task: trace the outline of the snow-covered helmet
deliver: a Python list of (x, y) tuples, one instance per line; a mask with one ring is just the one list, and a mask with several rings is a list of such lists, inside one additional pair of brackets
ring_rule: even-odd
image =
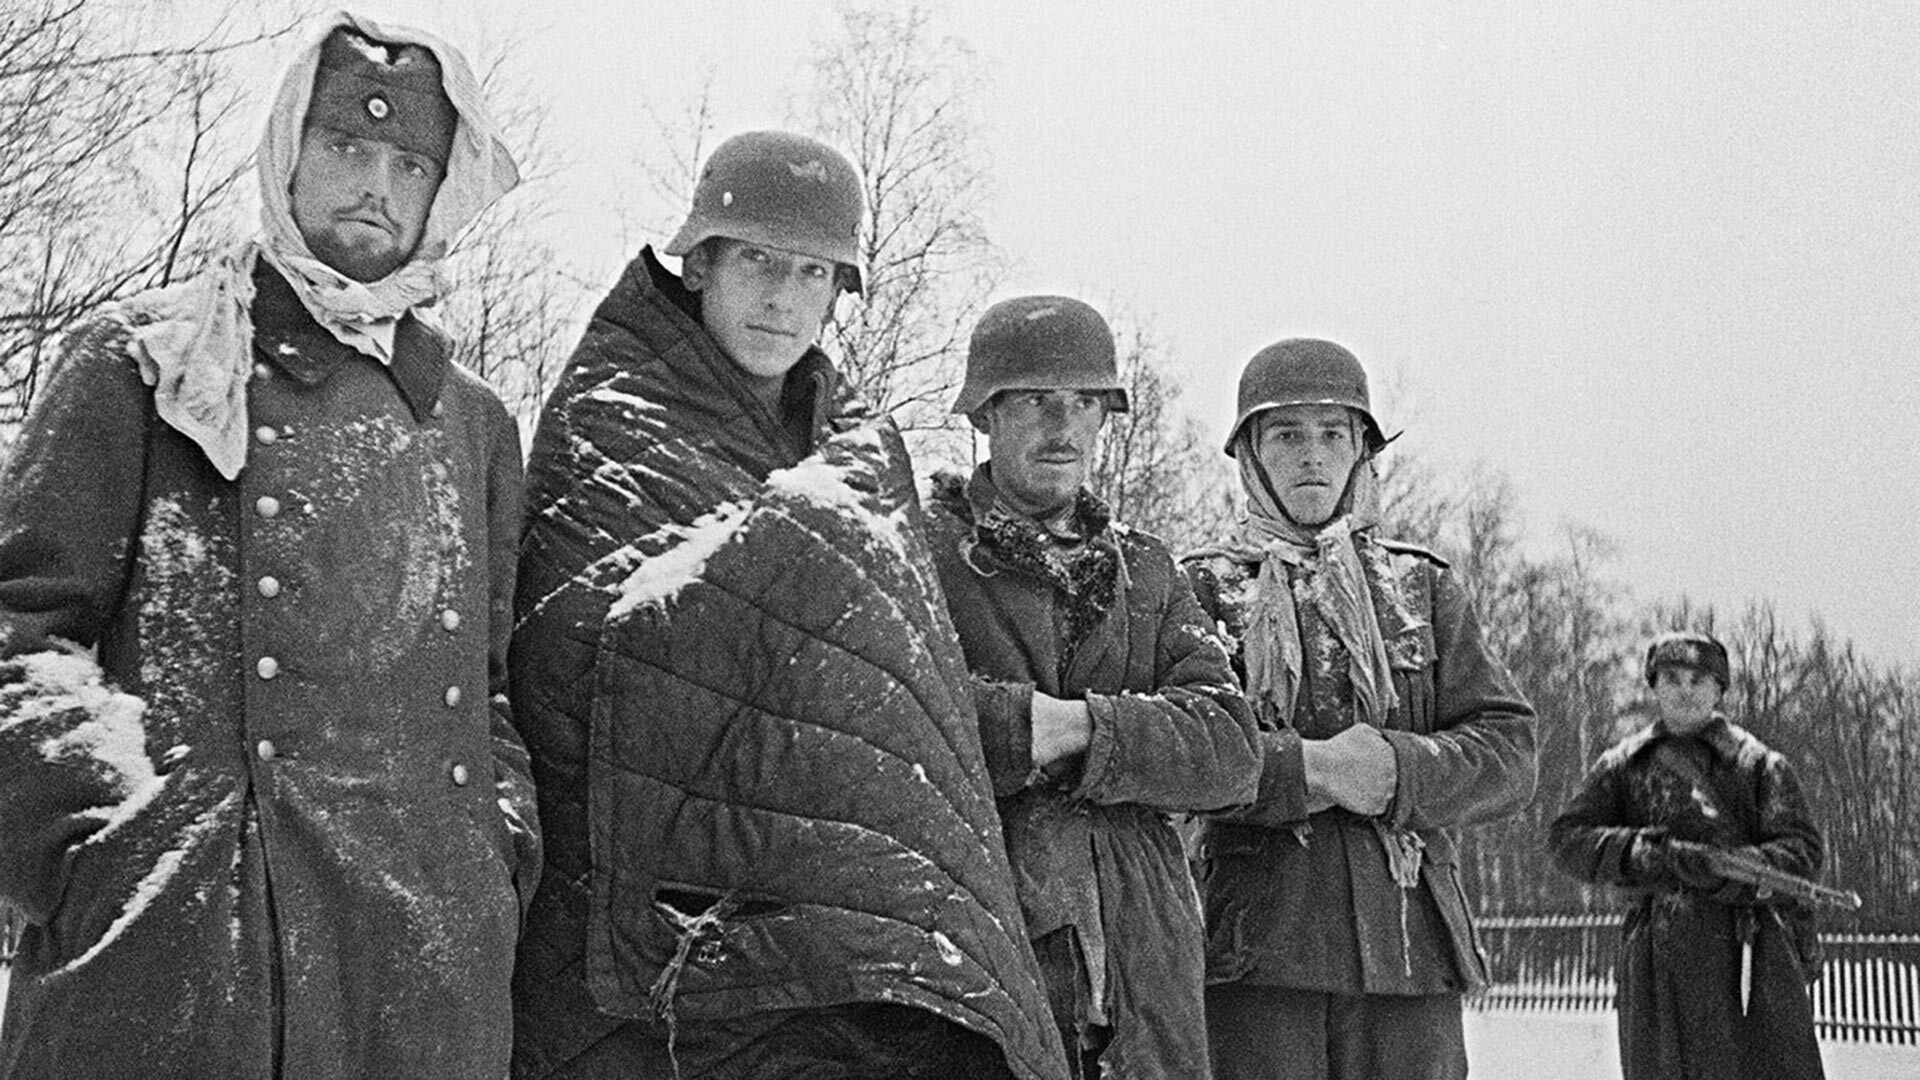
[(864, 290), (860, 241), (866, 210), (862, 181), (850, 161), (832, 146), (807, 136), (772, 130), (741, 133), (722, 142), (707, 159), (697, 182), (688, 218), (663, 250), (669, 256), (683, 256), (709, 238), (723, 237), (795, 252), (836, 263), (849, 269), (852, 292)]
[(1126, 389), (1118, 375), (1114, 337), (1105, 319), (1091, 306), (1079, 300), (1061, 296), (1039, 295), (1007, 299), (990, 307), (975, 326), (969, 342), (965, 379), (950, 412), (969, 415), (984, 407), (998, 391), (1020, 389), (1060, 389), (1103, 393), (1112, 412), (1126, 412), (1130, 406)]
[(1263, 412), (1289, 405), (1314, 404), (1336, 404), (1355, 409), (1365, 421), (1367, 452), (1376, 453), (1388, 442), (1371, 411), (1367, 376), (1357, 357), (1339, 344), (1317, 339), (1296, 338), (1280, 341), (1261, 350), (1245, 366), (1238, 385), (1237, 414), (1225, 444), (1226, 454), (1234, 456), (1236, 440), (1251, 418)]

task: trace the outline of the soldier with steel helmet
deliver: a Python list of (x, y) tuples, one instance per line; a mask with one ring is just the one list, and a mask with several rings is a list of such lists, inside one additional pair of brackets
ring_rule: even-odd
[(1200, 923), (1182, 845), (1169, 816), (1251, 802), (1258, 778), (1259, 744), (1223, 652), (1161, 540), (1117, 523), (1087, 485), (1104, 421), (1129, 406), (1108, 324), (1092, 307), (1073, 298), (1039, 295), (1005, 300), (985, 312), (970, 339), (965, 382), (953, 406), (987, 437), (989, 457), (970, 477), (938, 477), (928, 514), (933, 555), (974, 684), (980, 728), (1026, 921), (1075, 1076), (1206, 1077)]
[(1536, 782), (1534, 713), (1501, 663), (1488, 652), (1459, 576), (1433, 553), (1377, 536), (1379, 502), (1374, 460), (1388, 442), (1372, 410), (1365, 371), (1350, 351), (1329, 341), (1290, 338), (1259, 351), (1244, 369), (1227, 451), (1238, 463), (1247, 514), (1235, 533), (1185, 562), (1199, 601), (1226, 635), (1265, 744), (1264, 771), (1255, 805), (1208, 821), (1200, 844), (1208, 940), (1207, 1029), (1218, 1077), (1239, 1079), (1284, 1076), (1441, 1078), (1467, 1075), (1460, 1000), (1489, 981), (1455, 865), (1453, 828), (1512, 814), (1527, 803)]
[(1057, 1080), (1064, 1066), (1020, 920), (965, 682), (920, 531), (911, 465), (897, 430), (859, 406), (816, 341), (841, 294), (863, 289), (860, 243), (865, 207), (859, 174), (837, 149), (800, 134), (760, 130), (726, 139), (704, 164), (685, 224), (664, 248), (678, 274), (645, 248), (600, 305), (544, 409), (533, 444), (511, 672), (551, 842), (515, 970), (516, 1077), (896, 1076)]

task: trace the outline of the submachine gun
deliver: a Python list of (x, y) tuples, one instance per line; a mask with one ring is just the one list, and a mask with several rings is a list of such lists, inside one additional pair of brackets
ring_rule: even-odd
[(1710, 869), (1726, 879), (1755, 887), (1762, 899), (1771, 893), (1791, 898), (1812, 906), (1854, 911), (1862, 907), (1862, 900), (1857, 892), (1832, 888), (1777, 868), (1758, 856), (1750, 853), (1700, 844), (1701, 855)]

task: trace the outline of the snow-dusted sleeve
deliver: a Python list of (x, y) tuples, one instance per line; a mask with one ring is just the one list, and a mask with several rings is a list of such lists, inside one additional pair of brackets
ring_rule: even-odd
[(1157, 618), (1148, 626), (1130, 628), (1130, 632), (1151, 634), (1155, 660), (1153, 686), (1149, 692), (1087, 693), (1086, 699), (1092, 722), (1092, 735), (1077, 795), (1092, 802), (1140, 804), (1171, 812), (1208, 812), (1251, 803), (1257, 794), (1262, 762), (1261, 742), (1222, 645), (1182, 573), (1162, 546), (1136, 541), (1123, 546), (1133, 589), (1148, 588), (1160, 594)]
[(996, 797), (1007, 797), (1043, 778), (1035, 766), (1032, 753), (1032, 700), (1036, 688), (1032, 682), (1001, 682), (974, 675), (970, 677), (986, 765)]
[(144, 701), (104, 685), (98, 665), (82, 651), (39, 652), (0, 662), (0, 824), (0, 895), (19, 907), (31, 922), (46, 922), (60, 902), (69, 854), (87, 839), (119, 826), (146, 806), (163, 785), (145, 751)]
[(158, 784), (144, 750), (141, 701), (101, 684), (98, 669), (87, 655), (121, 602), (133, 537), (137, 531), (151, 397), (124, 349), (125, 327), (103, 320), (78, 331), (60, 353), (0, 477), (0, 893), (36, 922), (45, 920), (60, 899), (69, 852), (83, 840), (138, 810)]
[(1388, 814), (1394, 827), (1416, 829), (1454, 827), (1498, 818), (1519, 810), (1532, 798), (1537, 778), (1535, 714), (1504, 665), (1487, 650), (1467, 594), (1448, 570), (1432, 568), (1432, 619), (1436, 656), (1433, 665), (1433, 718), (1429, 734), (1398, 730), (1382, 730), (1394, 750), (1398, 779)]
[(58, 640), (93, 646), (121, 602), (140, 514), (148, 430), (152, 422), (151, 393), (140, 381), (134, 361), (125, 352), (126, 331), (119, 323), (101, 320), (77, 332), (57, 358), (0, 476), (0, 657), (47, 651)]
[(1646, 831), (1628, 824), (1622, 787), (1622, 759), (1618, 753), (1608, 753), (1592, 766), (1579, 787), (1553, 819), (1548, 830), (1547, 845), (1554, 862), (1564, 871), (1582, 882), (1603, 885), (1636, 885), (1628, 859), (1635, 839)]
[(511, 850), (505, 852), (523, 913), (532, 900), (542, 868), (541, 838), (528, 750), (514, 725), (509, 689), (508, 649), (512, 631), (514, 598), (524, 487), (518, 428), (497, 401), (490, 403), (495, 413), (488, 465), (488, 537), (490, 580), (489, 666), (491, 737), (496, 797)]

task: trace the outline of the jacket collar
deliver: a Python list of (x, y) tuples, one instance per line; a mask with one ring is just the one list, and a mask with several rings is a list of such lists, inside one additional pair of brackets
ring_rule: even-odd
[[(754, 393), (745, 376), (703, 326), (700, 294), (686, 288), (683, 279), (665, 266), (649, 245), (632, 261), (621, 281), (596, 309), (595, 316), (623, 327), (668, 361), (676, 375), (684, 379), (689, 404), (701, 404), (721, 421), (737, 413), (745, 413), (771, 442), (794, 452), (793, 461), (804, 458), (827, 433), (831, 419), (858, 410), (827, 354), (816, 345), (810, 346), (789, 373), (779, 416)], [(808, 446), (793, 447), (784, 422), (788, 410), (805, 416), (809, 433)]]
[(1100, 536), (1111, 524), (1111, 513), (1105, 502), (1083, 486), (1076, 494), (1075, 501), (1063, 527), (1056, 527), (1014, 509), (1005, 502), (992, 475), (991, 460), (978, 465), (966, 486), (966, 499), (973, 523), (979, 524), (997, 517), (1023, 519), (1060, 540), (1070, 542), (1086, 542)]
[(1663, 721), (1657, 720), (1622, 740), (1621, 746), (1627, 758), (1632, 758), (1661, 740), (1695, 739), (1705, 744), (1719, 757), (1730, 762), (1739, 761), (1742, 745), (1742, 734), (1723, 714), (1716, 712), (1705, 728), (1692, 736), (1682, 736), (1668, 730)]
[[(312, 317), (287, 281), (263, 258), (254, 267), (255, 298), (251, 310), (255, 355), (303, 384), (318, 385), (345, 363), (363, 355), (337, 340)], [(424, 423), (431, 417), (443, 391), (451, 361), (449, 343), (409, 312), (402, 318), (396, 331), (393, 362), (386, 369), (417, 422)]]

